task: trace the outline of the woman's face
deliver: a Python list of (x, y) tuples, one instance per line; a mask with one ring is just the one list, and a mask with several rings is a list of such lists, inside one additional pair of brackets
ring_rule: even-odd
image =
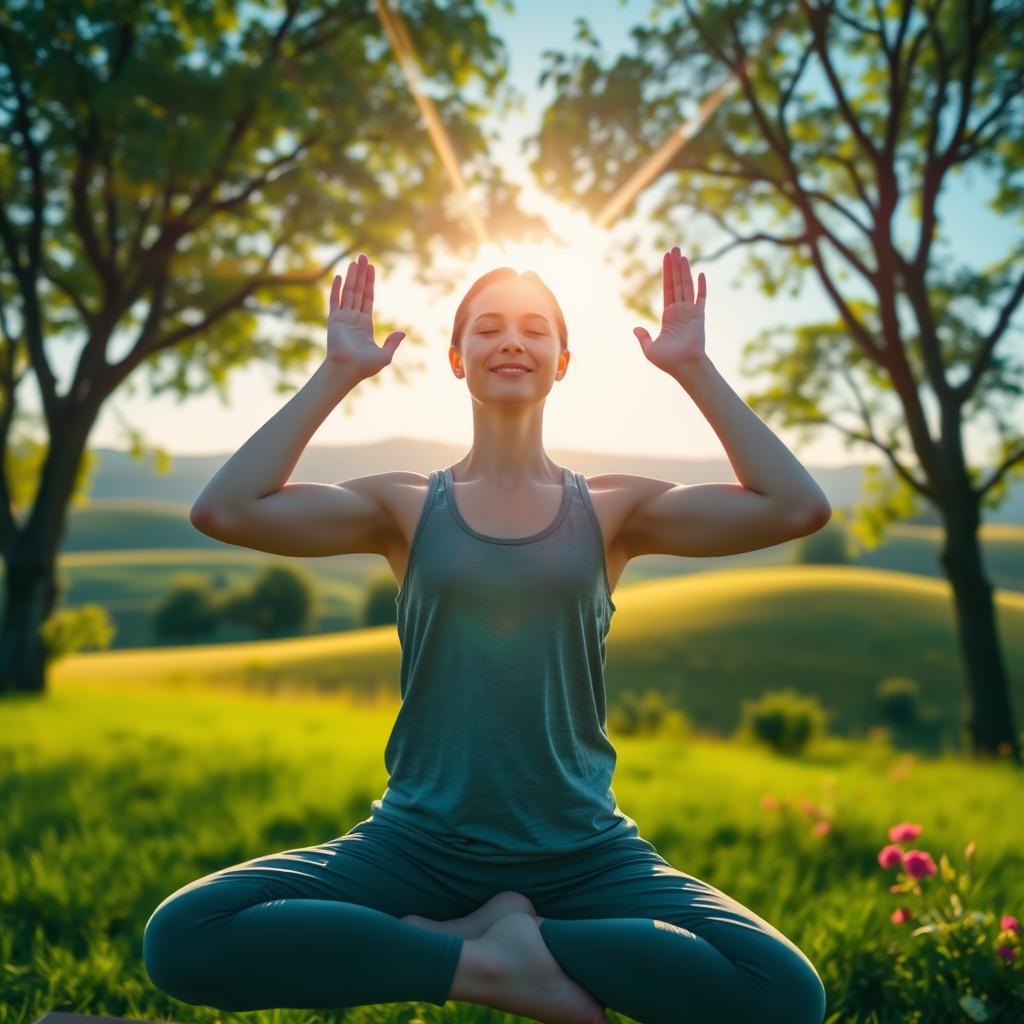
[[(555, 380), (563, 378), (571, 354), (563, 350), (557, 330), (555, 308), (543, 291), (522, 280), (509, 279), (490, 284), (475, 296), (471, 302), (459, 349), (452, 346), (449, 353), (452, 366), (458, 376), (464, 376), (472, 392), (490, 400), (534, 398), (547, 394)], [(527, 367), (526, 372), (502, 374), (493, 369), (504, 363), (513, 363)]]

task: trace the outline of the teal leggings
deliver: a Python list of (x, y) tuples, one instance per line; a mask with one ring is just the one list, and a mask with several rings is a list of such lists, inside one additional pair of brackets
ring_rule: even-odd
[(644, 1024), (821, 1024), (825, 1010), (825, 989), (812, 963), (793, 942), (746, 907), (709, 884), (673, 867), (640, 835), (629, 834), (572, 854), (507, 864), (441, 846), (429, 837), (371, 817), (327, 843), (258, 857), (199, 878), (169, 895), (151, 914), (143, 936), (143, 958), (151, 980), (160, 990), (184, 1002), (238, 1012), (269, 1008), (331, 1008), (404, 1001), (446, 1003), (464, 940), (399, 920), (408, 913), (439, 920), (467, 915), (500, 891), (513, 890), (528, 895), (542, 918), (541, 935), (564, 972), (604, 1006)]

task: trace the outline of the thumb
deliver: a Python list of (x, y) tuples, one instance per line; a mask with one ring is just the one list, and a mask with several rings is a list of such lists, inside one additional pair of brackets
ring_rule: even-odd
[(390, 361), (399, 345), (406, 335), (406, 332), (393, 332), (386, 340), (383, 346)]
[(635, 327), (633, 333), (637, 338), (645, 355), (646, 355), (647, 348), (651, 343), (651, 338), (648, 332), (642, 327)]

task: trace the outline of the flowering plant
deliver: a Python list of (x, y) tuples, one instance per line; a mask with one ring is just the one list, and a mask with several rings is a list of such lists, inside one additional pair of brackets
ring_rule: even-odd
[(917, 840), (922, 830), (919, 824), (903, 822), (889, 828), (890, 843), (877, 852), (877, 860), (882, 870), (901, 869), (889, 891), (903, 897), (890, 919), (896, 925), (915, 923), (911, 936), (933, 936), (927, 954), (929, 974), (937, 982), (953, 985), (959, 994), (958, 1005), (967, 1017), (978, 1022), (990, 1020), (989, 1005), (979, 993), (994, 993), (1000, 989), (1015, 1000), (1024, 1020), (1024, 987), (1021, 983), (1021, 924), (1016, 916), (1005, 913), (998, 919), (993, 911), (967, 910), (977, 890), (971, 873), (977, 847), (973, 840), (964, 849), (964, 868), (958, 872), (944, 852), (937, 863), (925, 849), (904, 849), (901, 844)]

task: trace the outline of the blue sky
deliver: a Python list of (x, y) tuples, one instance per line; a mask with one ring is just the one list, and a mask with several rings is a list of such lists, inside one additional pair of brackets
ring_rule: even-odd
[[(555, 279), (561, 262), (556, 254), (549, 275), (539, 262), (535, 268), (551, 284), (565, 309), (575, 359), (566, 378), (547, 397), (544, 426), (545, 447), (570, 447), (595, 451), (695, 457), (722, 457), (725, 451), (712, 428), (680, 385), (645, 360), (631, 329), (641, 323), (616, 298), (613, 234), (585, 245), (593, 264), (574, 254), (575, 277)], [(472, 416), (465, 383), (453, 377), (447, 358), (451, 319), (462, 291), (440, 300), (415, 285), (408, 270), (399, 266), (377, 281), (377, 305), (410, 333), (395, 359), (420, 368), (409, 385), (402, 385), (384, 369), (375, 384), (364, 382), (332, 413), (311, 440), (311, 445), (371, 443), (398, 436), (436, 439), (469, 448), (472, 442)], [(533, 132), (553, 88), (536, 86), (544, 49), (572, 50), (576, 17), (586, 16), (607, 54), (634, 48), (627, 30), (647, 18), (649, 3), (611, 0), (517, 0), (515, 14), (485, 8), (495, 31), (507, 40), (512, 83), (527, 97), (524, 115), (504, 120), (500, 153), (509, 175), (526, 185), (537, 210), (553, 217), (553, 206), (533, 187), (518, 150), (520, 137)], [(106, 406), (90, 439), (92, 445), (126, 446), (121, 419), (142, 427), (148, 441), (166, 446), (172, 453), (233, 452), (288, 400), (273, 392), (274, 372), (254, 365), (232, 376), (230, 408), (224, 408), (213, 394), (179, 405), (173, 397), (147, 398), (141, 376), (136, 397), (119, 394)], [(821, 287), (812, 282), (798, 299), (762, 297), (754, 282), (741, 280), (741, 251), (703, 267), (708, 278), (707, 349), (710, 357), (740, 396), (763, 383), (747, 380), (739, 371), (741, 345), (765, 327), (836, 315)], [(1007, 251), (1015, 226), (997, 220), (982, 204), (991, 188), (977, 171), (952, 180), (941, 209), (956, 240), (956, 257), (976, 264)], [(878, 461), (879, 452), (869, 446), (845, 452), (834, 429), (825, 429), (806, 446), (769, 423), (805, 464), (827, 465)], [(582, 235), (590, 229), (565, 211), (556, 211), (561, 230)], [(980, 459), (987, 449), (986, 439), (968, 432), (968, 454)], [(709, 252), (722, 243), (705, 222), (704, 245)], [(651, 247), (651, 266), (660, 267), (661, 251)], [(917, 235), (911, 224), (903, 239)], [(653, 336), (658, 324), (644, 323)]]

